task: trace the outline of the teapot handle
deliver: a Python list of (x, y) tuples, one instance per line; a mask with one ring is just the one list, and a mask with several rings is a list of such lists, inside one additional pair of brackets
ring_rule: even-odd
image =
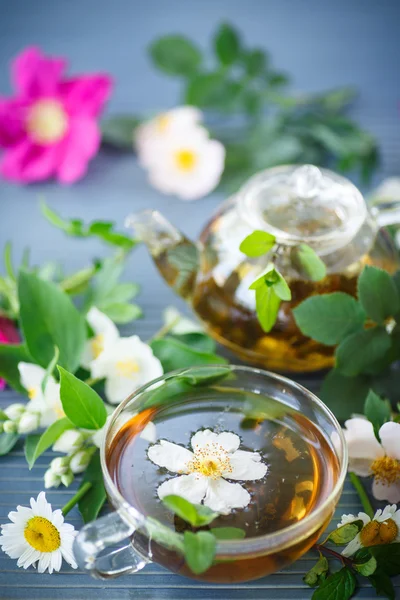
[(400, 200), (385, 200), (387, 201), (377, 203), (372, 206), (370, 210), (371, 214), (378, 224), (380, 228), (388, 225), (395, 224), (400, 224)]
[[(73, 548), (74, 555), (80, 568), (89, 571), (94, 578), (103, 579), (115, 578), (128, 573), (134, 573), (142, 569), (149, 562), (149, 558), (142, 555), (135, 550), (129, 538), (135, 530), (134, 526), (128, 524), (118, 513), (114, 512), (84, 526), (75, 538)], [(99, 556), (102, 551), (109, 546), (113, 546), (122, 541), (126, 542), (110, 552)]]

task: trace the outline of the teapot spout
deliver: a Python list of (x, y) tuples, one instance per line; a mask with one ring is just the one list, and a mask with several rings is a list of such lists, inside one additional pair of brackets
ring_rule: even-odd
[(169, 286), (179, 295), (186, 300), (190, 301), (195, 280), (197, 275), (199, 262), (198, 249), (194, 244), (157, 211), (153, 210), (145, 210), (127, 217), (125, 225), (133, 229), (136, 237), (146, 245), (161, 275)]

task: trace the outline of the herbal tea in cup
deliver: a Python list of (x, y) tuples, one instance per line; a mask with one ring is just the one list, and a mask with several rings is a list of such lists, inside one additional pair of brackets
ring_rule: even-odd
[[(112, 417), (101, 452), (103, 473), (109, 499), (116, 511), (83, 528), (76, 540), (74, 550), (79, 564), (98, 577), (112, 577), (137, 571), (153, 560), (178, 574), (213, 582), (235, 582), (251, 580), (277, 571), (297, 559), (313, 545), (330, 521), (340, 494), (347, 467), (347, 455), (340, 427), (329, 409), (305, 388), (283, 377), (252, 368), (228, 366), (205, 366), (186, 369), (166, 375), (139, 390), (119, 406)], [(108, 554), (101, 553), (105, 548), (123, 541), (123, 545)]]

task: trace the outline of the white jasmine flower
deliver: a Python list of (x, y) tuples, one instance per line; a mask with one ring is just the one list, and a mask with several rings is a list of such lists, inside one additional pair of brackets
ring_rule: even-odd
[(18, 433), (22, 434), (26, 434), (31, 432), (35, 430), (39, 427), (40, 423), (41, 417), (40, 413), (35, 412), (25, 411), (22, 415), (18, 422)]
[(44, 475), (44, 484), (46, 489), (54, 487), (59, 487), (59, 486), (61, 482), (61, 476), (57, 474), (53, 471), (51, 467), (47, 469)]
[(261, 479), (267, 472), (267, 465), (261, 462), (261, 457), (259, 453), (239, 450), (240, 442), (239, 436), (230, 432), (225, 432), (217, 434), (208, 429), (196, 432), (191, 439), (192, 451), (163, 439), (148, 449), (148, 458), (157, 465), (180, 475), (164, 482), (158, 487), (157, 494), (161, 499), (170, 494), (176, 494), (193, 503), (201, 503), (222, 514), (228, 514), (235, 508), (243, 508), (247, 506), (251, 499), (249, 492), (238, 483), (231, 483), (226, 479), (245, 481), (251, 481)]
[(91, 339), (87, 340), (81, 361), (81, 366), (89, 370), (92, 362), (94, 360), (99, 356), (104, 349), (113, 345), (119, 339), (119, 333), (117, 328), (113, 321), (110, 318), (95, 307), (91, 307), (87, 314), (86, 319), (93, 331), (94, 335)]
[(69, 464), (70, 469), (72, 473), (77, 474), (83, 472), (87, 467), (90, 461), (92, 454), (90, 450), (86, 449), (82, 449), (72, 455)]
[(7, 415), (8, 419), (12, 420), (12, 421), (16, 420), (21, 417), (21, 415), (25, 412), (26, 408), (27, 407), (23, 404), (19, 403), (14, 403), (5, 408), (3, 412)]
[[(149, 421), (143, 429), (140, 434), (140, 438), (151, 443), (155, 443), (157, 438), (156, 437), (156, 426), (153, 421)], [(113, 415), (107, 417), (106, 422), (102, 428), (98, 430), (93, 434), (91, 438), (96, 447), (100, 448), (103, 442), (104, 437), (110, 421)], [(116, 426), (119, 430), (125, 423), (134, 417), (137, 413), (126, 413), (119, 416), (117, 420)]]
[(17, 432), (18, 428), (17, 423), (13, 421), (9, 420), (3, 422), (3, 431), (6, 433), (13, 433)]
[(105, 378), (105, 394), (109, 402), (113, 404), (118, 404), (138, 388), (163, 374), (161, 363), (153, 354), (152, 349), (137, 336), (130, 336), (132, 337), (119, 338), (113, 346), (105, 349), (91, 364), (91, 376), (94, 378)]
[(219, 142), (208, 138), (206, 131), (198, 127), (184, 133), (178, 132), (172, 136), (168, 137), (162, 145), (154, 151), (154, 159), (148, 170), (149, 181), (154, 187), (166, 194), (173, 194), (184, 200), (194, 200), (209, 194), (218, 184), (224, 169), (225, 155), (225, 147)]
[(46, 374), (46, 370), (35, 364), (20, 362), (18, 366), (22, 386), (27, 390), (30, 401), (25, 407), (28, 411), (40, 413), (40, 426), (47, 426), (51, 424), (55, 421), (65, 416), (60, 397), (60, 386), (51, 375), (48, 377), (46, 385), (45, 392), (42, 391), (42, 382)]
[(50, 469), (57, 475), (61, 475), (65, 473), (69, 470), (69, 457), (55, 457), (50, 463)]
[(163, 317), (164, 325), (168, 326), (171, 324), (175, 323), (170, 330), (173, 333), (177, 335), (182, 335), (190, 333), (202, 333), (205, 331), (200, 324), (184, 316), (173, 306), (168, 306), (163, 312)]
[(135, 138), (134, 140), (140, 164), (144, 167), (150, 166), (154, 160), (160, 146), (171, 136), (173, 136), (180, 132), (189, 132), (199, 124), (202, 118), (202, 113), (196, 108), (189, 106), (183, 106), (160, 114), (154, 118), (145, 122), (135, 130)]
[(63, 432), (53, 446), (53, 451), (68, 454), (76, 450), (83, 444), (85, 437), (79, 430), (75, 429), (70, 429)]
[(380, 444), (374, 434), (372, 423), (363, 417), (357, 417), (346, 421), (344, 432), (348, 447), (349, 457), (349, 470), (361, 476), (373, 475), (374, 479), (372, 489), (374, 497), (379, 500), (385, 500), (396, 503), (400, 501), (400, 423), (390, 422), (383, 424), (379, 431)]
[(354, 555), (356, 551), (363, 547), (368, 547), (372, 546), (392, 543), (396, 543), (400, 541), (400, 510), (397, 510), (397, 506), (394, 504), (385, 507), (383, 511), (381, 509), (377, 510), (372, 520), (366, 513), (361, 512), (356, 516), (351, 514), (342, 516), (342, 521), (337, 525), (340, 527), (358, 520), (362, 520), (363, 526), (360, 531), (346, 547), (342, 552), (343, 555), (349, 557)]
[(51, 505), (47, 501), (44, 492), (40, 492), (36, 500), (32, 497), (30, 501), (31, 508), (18, 506), (16, 511), (9, 512), (8, 517), (12, 523), (2, 525), (2, 534), (0, 538), (0, 546), (13, 559), (18, 558), (18, 566), (27, 569), (30, 565), (38, 566), (38, 573), (44, 573), (47, 569), (50, 573), (60, 570), (63, 558), (74, 568), (78, 568), (72, 553), (72, 546), (76, 532), (73, 526), (65, 522), (61, 510), (52, 511)]

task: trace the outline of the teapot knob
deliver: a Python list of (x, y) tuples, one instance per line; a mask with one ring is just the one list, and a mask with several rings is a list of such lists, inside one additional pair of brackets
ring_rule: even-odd
[(293, 187), (297, 196), (301, 198), (311, 198), (316, 196), (321, 190), (323, 186), (323, 175), (318, 167), (311, 165), (303, 165), (295, 170), (290, 177)]

